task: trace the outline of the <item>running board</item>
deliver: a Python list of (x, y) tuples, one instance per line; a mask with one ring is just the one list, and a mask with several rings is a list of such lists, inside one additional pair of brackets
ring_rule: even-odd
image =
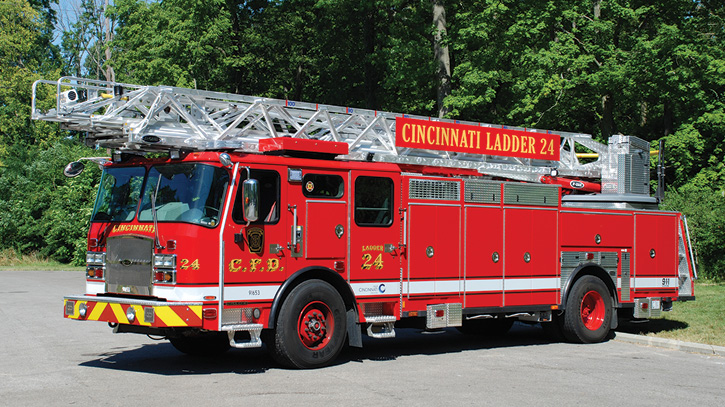
[(368, 324), (367, 331), (367, 335), (373, 338), (379, 339), (390, 338), (394, 338), (395, 336), (394, 324), (397, 320), (394, 315), (379, 315), (375, 316), (366, 316), (365, 319)]
[[(222, 326), (222, 330), (227, 332), (229, 339), (229, 343), (231, 347), (239, 349), (254, 348), (262, 347), (262, 342), (260, 337), (263, 326), (262, 324), (238, 324), (236, 325), (230, 325)], [(249, 335), (249, 340), (239, 342), (235, 340), (235, 334), (238, 332), (247, 332)]]

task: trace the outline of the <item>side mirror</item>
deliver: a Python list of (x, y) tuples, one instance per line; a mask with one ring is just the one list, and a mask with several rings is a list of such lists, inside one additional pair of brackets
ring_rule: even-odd
[(257, 179), (247, 179), (243, 181), (242, 189), (243, 211), (245, 220), (252, 223), (258, 219), (259, 187)]
[(77, 176), (81, 174), (82, 173), (84, 169), (84, 164), (79, 161), (75, 161), (70, 163), (64, 168), (63, 173), (66, 177), (72, 178)]

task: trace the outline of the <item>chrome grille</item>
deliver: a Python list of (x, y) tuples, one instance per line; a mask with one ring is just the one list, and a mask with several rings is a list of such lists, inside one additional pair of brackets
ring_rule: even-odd
[(153, 272), (152, 262), (153, 250), (153, 239), (136, 236), (117, 236), (107, 238), (106, 290), (109, 292), (144, 295), (150, 295), (151, 291)]

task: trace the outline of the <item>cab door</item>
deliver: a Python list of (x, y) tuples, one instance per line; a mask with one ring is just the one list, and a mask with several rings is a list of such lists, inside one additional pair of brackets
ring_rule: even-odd
[(400, 197), (400, 176), (396, 173), (387, 174), (375, 171), (363, 171), (357, 170), (351, 172), (352, 207), (350, 233), (350, 282), (355, 295), (361, 297), (398, 296), (401, 291), (401, 242)]
[[(285, 183), (286, 171), (273, 166), (257, 166), (249, 169), (249, 175), (258, 182), (259, 197), (258, 208), (258, 219), (248, 223), (243, 214), (242, 184), (248, 177), (247, 168), (239, 167), (236, 187), (233, 191), (232, 202), (222, 234), (224, 243), (224, 301), (267, 301), (273, 299), (281, 283), (288, 276), (287, 259), (282, 251), (270, 250), (270, 246), (286, 247), (288, 240), (289, 230), (287, 226), (289, 215), (285, 208), (281, 208), (281, 203), (286, 201), (285, 191), (281, 186)], [(223, 321), (227, 323), (238, 323), (243, 321)]]
[(349, 205), (350, 194), (346, 187), (348, 173), (344, 171), (321, 169), (302, 169), (302, 181), (288, 182), (289, 202), (293, 205), (289, 211), (293, 219), (290, 227), (291, 255), (292, 261), (299, 265), (299, 268), (310, 266), (320, 266), (334, 270), (346, 279), (347, 273), (344, 260), (347, 256)]

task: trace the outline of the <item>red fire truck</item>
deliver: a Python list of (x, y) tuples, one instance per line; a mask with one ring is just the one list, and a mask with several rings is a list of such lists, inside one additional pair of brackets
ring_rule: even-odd
[[(658, 210), (659, 198), (650, 196), (649, 143), (635, 137), (616, 135), (605, 146), (585, 134), (544, 131), (180, 88), (114, 83), (67, 77), (55, 82), (38, 80), (33, 87), (33, 118), (58, 122), (64, 128), (86, 132), (87, 145), (109, 149), (109, 158), (84, 158), (99, 165), (103, 171), (88, 234), (86, 293), (64, 297), (65, 318), (108, 322), (116, 333), (130, 332), (166, 337), (181, 353), (204, 354), (266, 345), (275, 359), (288, 367), (311, 368), (328, 365), (346, 344), (362, 347), (362, 334), (375, 338), (394, 338), (396, 326), (420, 326), (430, 330), (458, 326), (463, 332), (505, 332), (515, 320), (541, 324), (569, 341), (586, 343), (604, 341), (623, 314), (645, 319), (671, 309), (673, 301), (694, 299), (695, 267), (686, 222), (681, 214)], [(58, 93), (56, 108), (43, 112), (35, 108), (35, 95), (39, 87), (51, 87)], [(66, 176), (78, 175), (83, 168), (81, 161), (66, 166)]]

